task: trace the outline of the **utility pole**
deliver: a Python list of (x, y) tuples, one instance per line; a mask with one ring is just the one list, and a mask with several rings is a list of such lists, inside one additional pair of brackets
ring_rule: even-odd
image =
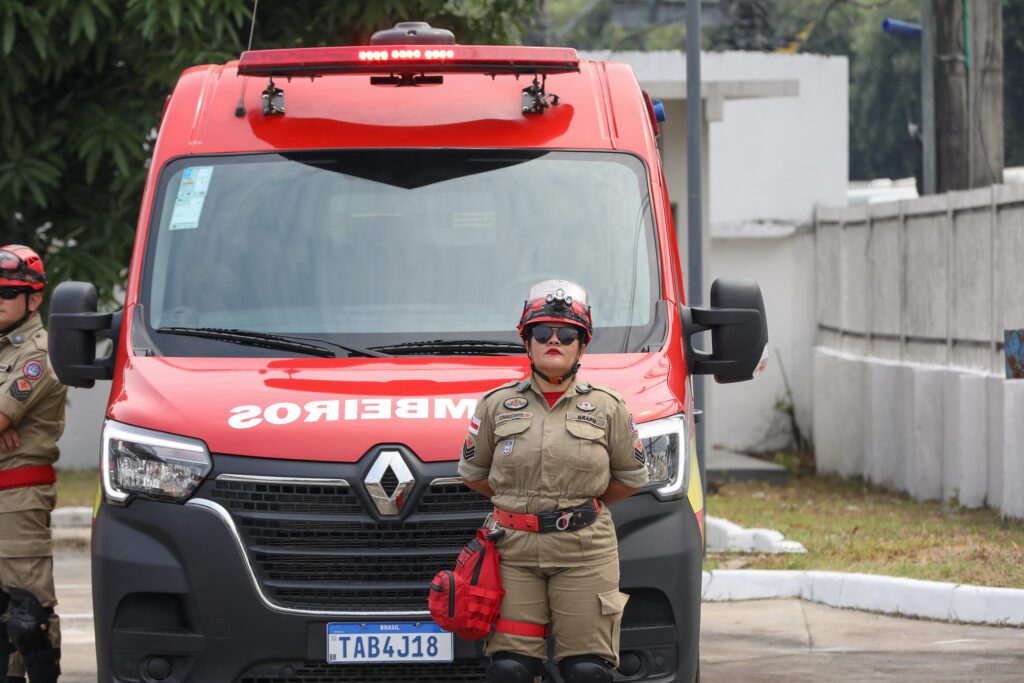
[(922, 155), (922, 193), (928, 195), (936, 193), (936, 142), (935, 119), (935, 80), (934, 73), (935, 61), (934, 57), (935, 51), (934, 26), (932, 0), (920, 0), (921, 16), (921, 102), (922, 110), (920, 134)]
[(934, 92), (936, 191), (940, 193), (969, 188), (968, 160), (969, 156), (968, 126), (967, 54), (965, 47), (964, 0), (931, 0), (935, 53), (934, 70)]
[(969, 187), (983, 187), (1002, 182), (1004, 161), (1003, 94), (1003, 36), (1000, 0), (969, 0), (969, 56), (969, 154), (968, 173)]

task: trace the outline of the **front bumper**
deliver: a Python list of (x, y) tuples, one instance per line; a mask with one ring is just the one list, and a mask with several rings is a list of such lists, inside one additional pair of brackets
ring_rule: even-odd
[[(215, 483), (219, 474), (232, 473), (253, 477), (364, 480), (369, 457), (351, 465), (214, 456), (214, 470), (189, 504), (180, 505), (134, 500), (125, 508), (102, 504), (93, 531), (93, 593), (99, 680), (120, 683), (203, 681), (243, 683), (298, 683), (314, 681), (442, 681), (469, 683), (483, 680), (482, 643), (456, 640), (454, 664), (390, 664), (326, 665), (326, 623), (333, 621), (414, 621), (426, 617), (426, 582), (417, 579), (425, 570), (448, 567), (483, 515), (462, 504), (451, 505), (455, 512), (439, 512), (437, 496), (431, 509), (419, 484), (396, 522), (379, 517), (361, 486), (353, 485), (350, 493), (367, 508), (358, 514), (326, 514), (322, 509), (291, 506), (289, 514), (250, 500), (228, 502)], [(631, 595), (623, 621), (621, 645), (623, 669), (635, 671), (616, 680), (669, 682), (693, 680), (697, 664), (702, 547), (696, 520), (687, 500), (665, 504), (643, 493), (616, 504), (613, 510), (619, 535), (623, 590)], [(370, 581), (366, 566), (371, 552), (337, 549), (336, 537), (321, 530), (351, 524), (356, 542), (365, 537), (390, 564)], [(406, 457), (419, 483), (454, 475), (454, 463), (425, 463)], [(298, 519), (306, 530), (313, 523), (321, 525), (298, 539), (321, 538), (309, 547), (284, 546), (296, 534), (287, 525)], [(405, 529), (401, 548), (391, 544), (374, 529)], [(295, 581), (304, 566), (316, 574), (310, 582)], [(438, 533), (461, 525), (470, 531), (464, 534)], [(347, 568), (323, 575), (323, 566)], [(453, 547), (445, 547), (455, 535), (461, 540)], [(301, 555), (282, 559), (280, 553)]]

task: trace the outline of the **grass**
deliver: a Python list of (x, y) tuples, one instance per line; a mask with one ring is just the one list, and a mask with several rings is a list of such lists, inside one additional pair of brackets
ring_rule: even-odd
[(744, 555), (728, 553), (709, 553), (705, 568), (806, 569), (870, 573), (978, 585), (1024, 588), (1024, 521), (1002, 519), (997, 511), (987, 509), (969, 510), (953, 503), (923, 502), (855, 480), (820, 476), (792, 478), (787, 486), (777, 487), (762, 483), (726, 483), (708, 498), (707, 513), (746, 527), (772, 528), (807, 547), (807, 555)]
[(98, 481), (98, 473), (96, 469), (84, 470), (72, 470), (58, 469), (57, 474), (57, 507), (83, 506), (92, 507), (94, 502)]

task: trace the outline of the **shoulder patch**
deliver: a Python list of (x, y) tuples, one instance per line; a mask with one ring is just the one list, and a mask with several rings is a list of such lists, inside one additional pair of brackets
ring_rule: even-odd
[(468, 435), (464, 442), (462, 450), (462, 457), (464, 461), (470, 461), (475, 457), (476, 453), (475, 442), (472, 436)]
[(33, 381), (41, 378), (44, 374), (45, 370), (41, 362), (37, 360), (30, 360), (23, 366), (23, 373), (26, 378)]
[(25, 401), (30, 395), (32, 391), (32, 385), (29, 380), (22, 378), (17, 378), (12, 384), (10, 388), (10, 395), (19, 401)]

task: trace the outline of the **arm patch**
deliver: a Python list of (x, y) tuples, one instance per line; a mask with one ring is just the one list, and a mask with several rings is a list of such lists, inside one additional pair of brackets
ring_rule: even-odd
[(9, 392), (16, 400), (23, 402), (31, 395), (32, 389), (32, 384), (26, 378), (18, 378), (11, 384)]

